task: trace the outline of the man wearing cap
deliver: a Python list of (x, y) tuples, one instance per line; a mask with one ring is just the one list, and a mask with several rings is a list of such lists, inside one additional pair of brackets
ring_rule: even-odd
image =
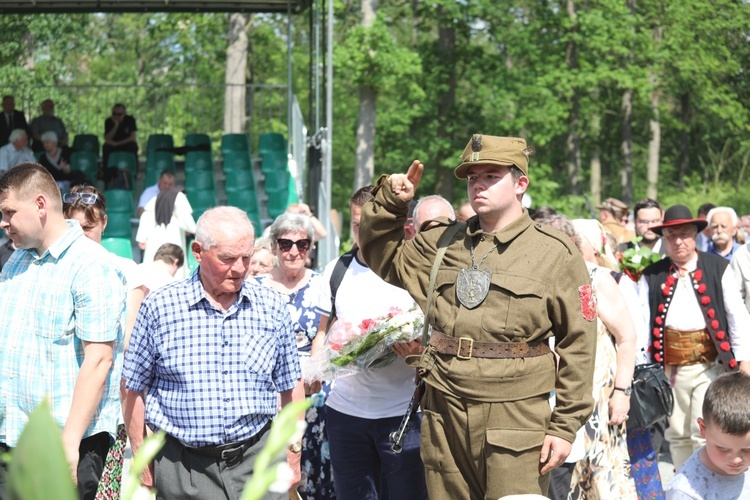
[(741, 297), (738, 284), (727, 260), (717, 255), (696, 251), (696, 236), (707, 224), (706, 220), (693, 218), (689, 209), (683, 205), (675, 205), (666, 210), (663, 223), (650, 229), (661, 236), (666, 245), (667, 257), (645, 268), (639, 283), (639, 292), (643, 304), (649, 312), (651, 335), (650, 352), (654, 361), (662, 364), (672, 383), (675, 401), (674, 410), (665, 436), (669, 441), (674, 466), (677, 470), (705, 441), (701, 438), (697, 420), (701, 415), (704, 394), (710, 382), (724, 371), (740, 370), (750, 374), (750, 318)]
[[(439, 247), (446, 247), (435, 277), (428, 319), (433, 328), (431, 340), (419, 360), (419, 371), (427, 385), (423, 399), (422, 454), (430, 499), (497, 498), (512, 494), (545, 494), (549, 484), (549, 471), (563, 463), (569, 452), (577, 430), (591, 414), (596, 311), (588, 274), (582, 257), (568, 237), (558, 231), (533, 223), (520, 201), (529, 183), (528, 158), (533, 152), (523, 139), (474, 135), (464, 152), (455, 177), (468, 179), (468, 198), (476, 214), (464, 223), (442, 218), (404, 243), (402, 228), (409, 201), (414, 197), (424, 166), (415, 159), (407, 173), (384, 176), (379, 181), (374, 200), (363, 207), (359, 238), (366, 261), (384, 280), (407, 289), (424, 310), (433, 266)], [(558, 371), (547, 341), (554, 335), (560, 360)], [(558, 404), (552, 413), (546, 398), (555, 389)]]
[(633, 238), (634, 234), (625, 228), (623, 224), (627, 220), (629, 213), (629, 208), (625, 203), (615, 198), (607, 198), (604, 202), (596, 207), (599, 211), (599, 219), (606, 232), (611, 233), (616, 239), (618, 244), (627, 243)]

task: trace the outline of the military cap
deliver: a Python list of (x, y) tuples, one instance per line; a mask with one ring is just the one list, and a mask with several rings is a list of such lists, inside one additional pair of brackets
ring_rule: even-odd
[(457, 178), (467, 178), (467, 172), (471, 166), (485, 164), (491, 165), (516, 166), (528, 177), (528, 170), (529, 158), (534, 152), (533, 148), (528, 148), (525, 139), (521, 138), (491, 136), (479, 134), (474, 134), (461, 155), (461, 164), (455, 169), (454, 173)]
[(600, 210), (604, 210), (608, 211), (614, 215), (615, 217), (620, 218), (629, 214), (629, 209), (628, 205), (621, 201), (615, 198), (608, 198), (603, 202), (595, 207)]

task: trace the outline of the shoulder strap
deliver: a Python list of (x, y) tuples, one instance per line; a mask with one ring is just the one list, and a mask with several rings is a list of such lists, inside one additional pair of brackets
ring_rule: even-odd
[(440, 264), (442, 261), (448, 246), (452, 242), (453, 238), (462, 226), (461, 224), (455, 223), (446, 229), (440, 237), (437, 244), (438, 249), (433, 264), (431, 271), (424, 315), (424, 321), (422, 335), (422, 346), (426, 347), (429, 340), (429, 317), (435, 284), (436, 279)]
[(328, 326), (330, 326), (336, 314), (336, 309), (335, 302), (337, 291), (341, 283), (348, 268), (352, 261), (357, 250), (356, 246), (341, 256), (335, 265), (330, 280), (331, 302), (331, 313), (330, 311)]

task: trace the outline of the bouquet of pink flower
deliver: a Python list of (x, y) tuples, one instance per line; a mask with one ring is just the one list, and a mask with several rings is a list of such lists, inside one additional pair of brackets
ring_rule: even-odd
[(374, 319), (366, 319), (357, 325), (344, 321), (337, 320), (331, 327), (326, 337), (325, 346), (313, 356), (308, 365), (306, 380), (329, 380), (356, 373), (369, 368), (378, 368), (391, 364), (397, 357), (390, 347), (395, 343), (412, 341), (420, 338), (423, 326), (424, 316), (416, 305), (406, 312), (398, 308), (392, 308), (387, 315)]

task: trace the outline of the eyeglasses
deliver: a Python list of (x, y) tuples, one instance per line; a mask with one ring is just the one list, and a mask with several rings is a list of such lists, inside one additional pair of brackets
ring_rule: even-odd
[(311, 239), (304, 239), (293, 241), (288, 239), (280, 238), (276, 240), (279, 247), (283, 252), (287, 252), (291, 250), (292, 246), (296, 245), (299, 252), (304, 253), (310, 249), (311, 243)]
[(78, 192), (70, 193), (70, 192), (63, 195), (63, 202), (66, 204), (74, 204), (79, 198), (85, 205), (92, 205), (96, 204), (99, 200), (98, 194), (92, 193)]

